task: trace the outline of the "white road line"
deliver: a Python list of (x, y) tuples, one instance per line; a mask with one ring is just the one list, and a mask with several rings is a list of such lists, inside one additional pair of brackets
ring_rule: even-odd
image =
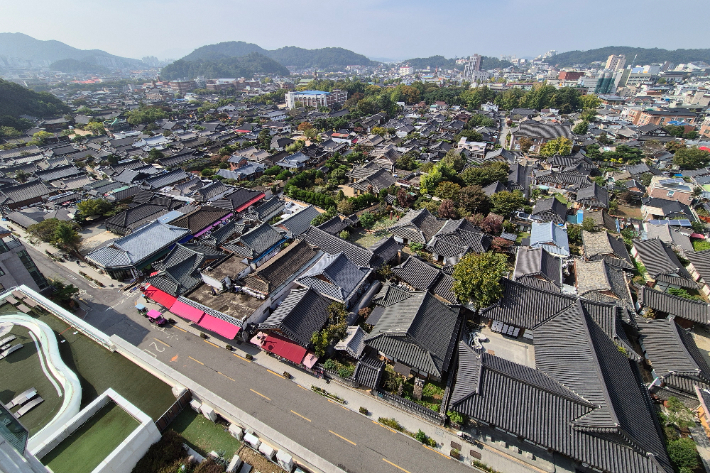
[(29, 333), (35, 344), (37, 351), (38, 356), (40, 360), (41, 367), (46, 377), (48, 378), (55, 388), (59, 397), (62, 397), (62, 392), (59, 386), (52, 376), (49, 373), (46, 368), (41, 348), (37, 339), (33, 332), (29, 330)]

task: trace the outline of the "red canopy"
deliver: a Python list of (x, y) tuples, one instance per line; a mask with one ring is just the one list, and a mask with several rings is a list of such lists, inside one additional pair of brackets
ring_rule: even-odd
[(173, 313), (179, 316), (198, 324), (202, 318), (204, 314), (203, 310), (198, 309), (187, 304), (177, 300), (172, 306), (169, 310)]
[(204, 315), (198, 324), (199, 325), (228, 339), (232, 339), (236, 336), (240, 329), (241, 328), (223, 320), (212, 316), (205, 313)]
[(175, 302), (176, 302), (177, 298), (161, 290), (149, 285), (144, 292), (145, 296), (151, 299), (157, 303), (167, 308), (172, 307)]
[(269, 334), (262, 346), (262, 348), (297, 364), (301, 364), (306, 354), (306, 349), (301, 346), (275, 334)]

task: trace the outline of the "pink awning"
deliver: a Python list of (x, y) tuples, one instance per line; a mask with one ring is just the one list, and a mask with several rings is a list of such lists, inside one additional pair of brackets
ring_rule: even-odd
[(147, 316), (152, 319), (155, 318), (157, 318), (161, 316), (161, 312), (157, 310), (153, 309), (147, 312)]
[(191, 321), (195, 323), (199, 323), (205, 313), (201, 310), (191, 306), (178, 300), (177, 300), (169, 310), (173, 313), (181, 317)]
[(165, 292), (150, 285), (149, 284), (144, 293), (146, 297), (150, 298), (157, 303), (167, 308), (170, 308), (176, 302), (177, 298)]
[(302, 364), (306, 367), (310, 369), (314, 366), (318, 359), (318, 357), (314, 354), (309, 352), (307, 354), (303, 360)]
[(689, 236), (692, 238), (701, 239), (705, 239), (706, 237), (702, 234), (697, 233), (693, 233)]
[(216, 333), (228, 339), (232, 339), (236, 336), (240, 329), (241, 328), (237, 326), (217, 318), (205, 313), (198, 325)]

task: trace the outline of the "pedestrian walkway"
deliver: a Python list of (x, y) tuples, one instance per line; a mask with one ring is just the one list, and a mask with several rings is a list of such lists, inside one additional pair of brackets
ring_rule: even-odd
[(77, 263), (77, 256), (67, 256), (59, 249), (47, 243), (39, 241), (30, 237), (26, 230), (14, 224), (4, 225), (16, 235), (25, 246), (30, 246), (48, 257), (47, 251), (58, 257), (61, 256), (65, 259), (64, 263), (55, 259), (55, 263), (64, 267), (68, 270), (74, 273), (88, 284), (96, 288), (101, 287), (78, 273), (81, 271), (94, 280), (101, 282), (106, 288), (123, 288), (125, 284), (109, 277), (108, 275), (99, 273), (97, 269), (83, 262)]

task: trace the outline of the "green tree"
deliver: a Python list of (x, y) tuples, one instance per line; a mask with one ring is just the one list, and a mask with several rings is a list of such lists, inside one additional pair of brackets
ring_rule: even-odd
[(557, 155), (561, 156), (565, 156), (570, 154), (572, 149), (572, 141), (564, 137), (560, 137), (549, 141), (542, 146), (539, 154), (546, 157), (549, 157)]
[(65, 308), (70, 308), (71, 303), (73, 296), (79, 292), (79, 289), (75, 286), (71, 284), (67, 284), (58, 279), (49, 279), (48, 282), (53, 289), (53, 291), (50, 297), (56, 303)]
[(507, 260), (505, 255), (498, 253), (488, 252), (484, 253), (469, 253), (454, 266), (453, 276), (454, 280), (453, 292), (462, 303), (471, 302), (476, 309), (489, 306), (499, 300), (503, 294), (503, 289), (499, 280), (507, 270)]
[(47, 243), (54, 243), (54, 235), (60, 221), (55, 218), (50, 218), (29, 226), (27, 229), (27, 231), (31, 236), (36, 238)]
[(439, 161), (428, 174), (422, 176), (420, 180), (420, 188), (422, 193), (433, 193), (438, 185), (443, 181), (447, 181), (456, 180), (457, 173), (450, 165), (442, 161)]
[(593, 110), (598, 108), (601, 104), (601, 100), (596, 95), (592, 94), (588, 94), (586, 95), (582, 95), (579, 99), (584, 110)]
[(323, 357), (329, 344), (328, 333), (327, 329), (322, 329), (321, 331), (317, 331), (313, 333), (310, 341), (313, 346), (315, 354), (318, 358)]
[(4, 138), (8, 139), (15, 138), (22, 136), (22, 132), (12, 127), (6, 126), (0, 126), (0, 138)]
[(33, 134), (33, 140), (31, 140), (30, 144), (41, 145), (46, 144), (46, 142), (50, 139), (54, 137), (54, 135), (55, 134), (44, 131), (40, 131)]
[(442, 199), (449, 199), (453, 201), (458, 201), (461, 186), (455, 183), (448, 181), (443, 181), (435, 188), (434, 195)]
[(417, 159), (419, 155), (415, 152), (406, 152), (402, 157), (397, 160), (395, 164), (396, 168), (405, 170), (412, 171), (418, 168), (420, 163)]
[(441, 161), (452, 168), (457, 172), (461, 172), (464, 168), (466, 163), (459, 152), (454, 149), (449, 150)]
[(582, 224), (582, 228), (584, 231), (591, 232), (596, 231), (596, 226), (594, 220), (590, 217), (586, 217), (585, 219), (584, 217)]
[(582, 226), (574, 224), (568, 224), (567, 227), (568, 239), (569, 243), (577, 244), (581, 244), (582, 240), (581, 241), (582, 231)]
[(147, 158), (144, 158), (144, 162), (149, 163), (153, 163), (158, 161), (159, 160), (164, 158), (165, 156), (163, 152), (157, 149), (154, 148), (149, 151)]
[(74, 223), (70, 222), (60, 221), (56, 226), (53, 237), (53, 243), (60, 249), (78, 254), (78, 249), (81, 242), (81, 237), (78, 232)]
[(692, 471), (699, 467), (698, 454), (693, 440), (689, 438), (681, 438), (679, 439), (668, 442), (667, 449), (671, 462), (679, 469), (686, 468)]
[(468, 212), (486, 214), (490, 208), (490, 202), (486, 194), (485, 194), (480, 186), (475, 185), (462, 188), (459, 193), (459, 205)]
[(93, 135), (97, 136), (107, 134), (102, 122), (96, 122), (92, 121), (85, 125), (84, 128), (86, 131), (90, 131)]
[(361, 224), (364, 228), (372, 228), (374, 225), (376, 221), (375, 215), (369, 212), (364, 212), (361, 216), (360, 214), (359, 220)]
[(462, 172), (460, 176), (465, 183), (470, 186), (475, 185), (484, 187), (497, 181), (504, 183), (507, 183), (510, 170), (507, 163), (499, 161), (495, 161), (479, 166), (469, 167)]
[(89, 199), (82, 201), (77, 204), (77, 210), (76, 214), (77, 218), (85, 219), (89, 217), (104, 215), (112, 209), (113, 205), (105, 199), (99, 198), (94, 199)]
[(573, 133), (579, 135), (583, 135), (587, 133), (588, 129), (588, 122), (586, 121), (582, 121), (576, 125), (572, 130)]
[(692, 148), (681, 148), (676, 151), (673, 160), (674, 164), (678, 165), (683, 169), (697, 169), (706, 166), (710, 161), (710, 153), (707, 151), (698, 149), (696, 146)]
[(520, 146), (522, 152), (526, 154), (528, 153), (530, 149), (534, 144), (533, 140), (527, 137), (522, 137), (517, 141)]
[(15, 173), (15, 178), (18, 182), (23, 183), (27, 181), (30, 176), (30, 174), (25, 171), (21, 169)]
[(502, 215), (506, 217), (513, 212), (522, 208), (526, 204), (526, 200), (521, 191), (517, 190), (512, 192), (508, 191), (497, 192), (490, 197), (493, 207), (492, 211), (497, 214)]

